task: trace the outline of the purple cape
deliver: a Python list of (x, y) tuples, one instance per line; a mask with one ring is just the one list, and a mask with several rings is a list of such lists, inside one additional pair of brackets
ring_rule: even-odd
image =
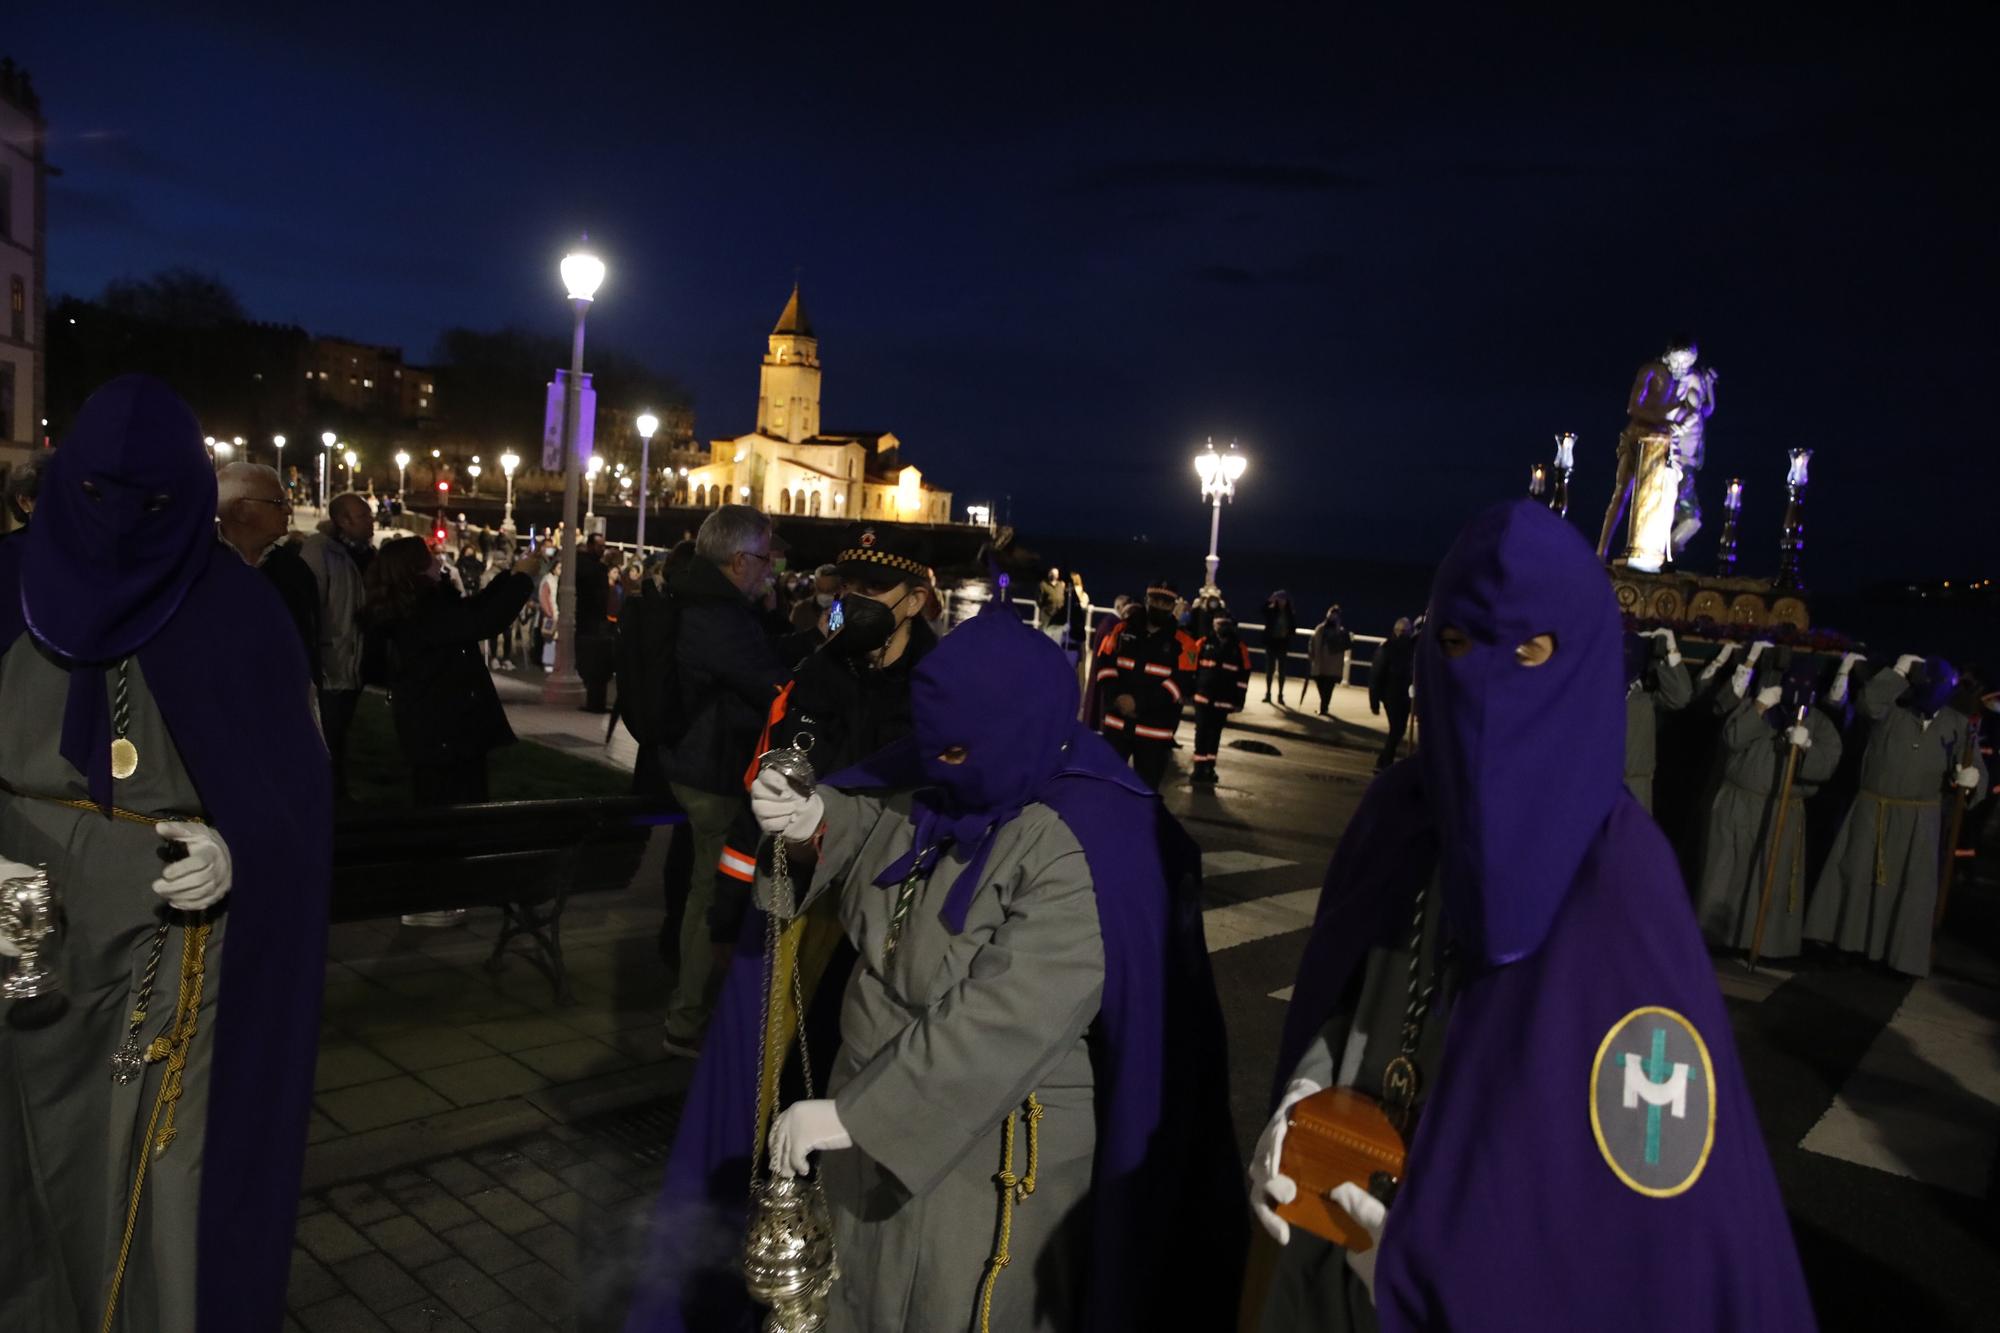
[[(1091, 1036), (1100, 1150), (1094, 1164), (1091, 1244), (1083, 1327), (1106, 1330), (1125, 1327), (1228, 1327), (1235, 1309), (1244, 1237), (1237, 1162), (1228, 1109), (1224, 1030), (1201, 926), (1198, 848), (1102, 740), (1072, 723), (1056, 771), (1025, 796), (1053, 808), (1080, 842), (1092, 872), (1106, 957), (1104, 997)], [(641, 1276), (626, 1328), (635, 1332), (747, 1329), (752, 1319), (738, 1266), (759, 1056), (762, 917), (754, 913), (739, 941), (685, 1105), (656, 1210), (650, 1262)], [(925, 786), (925, 751), (914, 737), (825, 782), (834, 787), (891, 791)], [(842, 978), (828, 977), (820, 992), (838, 997)], [(948, 637), (926, 664), (940, 656), (969, 626)]]
[[(1375, 1294), (1382, 1327), (1390, 1332), (1518, 1324), (1560, 1329), (1788, 1331), (1813, 1328), (1811, 1307), (1722, 1002), (1673, 854), (1657, 826), (1622, 786), (1622, 650), (1611, 592), (1583, 539), (1541, 507), (1518, 501), (1477, 517), (1441, 567), (1419, 653), (1422, 749), (1373, 784), (1334, 855), (1287, 1016), (1276, 1083), (1281, 1087), (1365, 964), (1369, 946), (1404, 936), (1418, 887), (1441, 869), (1446, 927), (1466, 951), (1444, 1040), (1377, 1260)], [(1536, 668), (1512, 661), (1513, 645), (1542, 632), (1557, 636), (1556, 657)], [(1466, 633), (1471, 648), (1447, 659), (1437, 639), (1446, 627)]]
[[(191, 567), (166, 583), (175, 588), (175, 605), (142, 642), (116, 644), (135, 656), (211, 822), (230, 849), (233, 870), (212, 1058), (198, 1225), (197, 1315), (203, 1333), (259, 1333), (282, 1323), (318, 1038), (330, 885), (331, 769), (311, 710), (309, 677), (299, 638), (269, 581), (205, 533), (184, 555)], [(33, 540), (0, 543), (0, 654), (27, 629), (22, 605), (32, 577), (23, 567)], [(86, 443), (73, 432), (52, 461), (42, 492), (81, 480), (62, 467), (64, 453)], [(53, 521), (39, 507), (31, 539)], [(204, 476), (210, 513), (214, 481)]]

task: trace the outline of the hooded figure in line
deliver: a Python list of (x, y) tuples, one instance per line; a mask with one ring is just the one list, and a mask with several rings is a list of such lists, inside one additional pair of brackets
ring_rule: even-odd
[[(1666, 839), (1622, 783), (1625, 686), (1620, 624), (1610, 587), (1584, 538), (1548, 509), (1525, 499), (1489, 509), (1471, 521), (1440, 568), (1416, 659), (1423, 745), (1372, 785), (1332, 862), (1285, 1025), (1273, 1115), (1251, 1163), (1252, 1208), (1281, 1251), (1252, 1258), (1275, 1268), (1260, 1311), (1263, 1329), (1425, 1330), (1514, 1326), (1676, 1333), (1689, 1329), (1787, 1331), (1814, 1326), (1799, 1266), (1708, 958)], [(1278, 1170), (1290, 1104), (1326, 1085), (1380, 1095), (1398, 1056), (1417, 1067), (1406, 1168), (1389, 1204), (1345, 1185), (1334, 1196), (1379, 1242), (1358, 1256), (1291, 1229), (1273, 1211), (1296, 1197), (1297, 1184)], [(1424, 1002), (1414, 1033), (1405, 1025), (1412, 995)]]
[[(828, 1333), (883, 1329), (1049, 1331), (1226, 1326), (1236, 1296), (1242, 1235), (1221, 1016), (1201, 931), (1197, 848), (1106, 743), (1077, 722), (1077, 681), (1061, 649), (1008, 614), (982, 614), (944, 638), (911, 674), (913, 735), (802, 795), (768, 772), (752, 784), (752, 807), (766, 832), (755, 887), (767, 902), (773, 854), (790, 854), (807, 926), (827, 916), (859, 953), (840, 998), (837, 1049), (814, 1045), (811, 1065), (824, 1082), (778, 1114), (768, 1140), (773, 1171), (822, 1177), (841, 1275), (832, 1290)], [(762, 922), (753, 919), (737, 949), (669, 1160), (644, 1274), (626, 1327), (636, 1331), (754, 1328), (736, 1260), (757, 1108)]]
[(67, 919), (53, 958), (64, 998), (15, 1001), (0, 1028), (0, 1200), (10, 1220), (0, 1251), (0, 1329), (180, 1333), (277, 1328), (282, 1319), (319, 1023), (330, 859), (330, 764), (312, 715), (310, 677), (300, 641), (272, 585), (215, 538), (216, 484), (193, 413), (161, 382), (127, 375), (95, 392), (48, 463), (33, 527), (0, 549), (0, 861), (0, 878), (44, 865)]
[[(1970, 717), (1978, 705), (1958, 697), (1959, 676), (1948, 662), (1905, 656), (1890, 670), (1877, 672), (1860, 691), (1859, 711), (1871, 724), (1860, 774), (1860, 790), (1843, 821), (1805, 917), (1805, 937), (1865, 956), (1911, 976), (1929, 975), (1935, 913), (1943, 860), (1952, 850), (1942, 847), (1943, 805), (1953, 789), (1964, 791), (1972, 804), (1986, 795), (1989, 778)], [(1842, 664), (1843, 677), (1857, 659), (1851, 654)]]

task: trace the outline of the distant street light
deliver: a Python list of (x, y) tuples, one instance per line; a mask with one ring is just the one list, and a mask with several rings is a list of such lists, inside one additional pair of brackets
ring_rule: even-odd
[(354, 475), (359, 460), (356, 451), (349, 449), (343, 453), (343, 460), (347, 469), (347, 488), (351, 491), (354, 487)]
[(286, 437), (281, 434), (276, 434), (272, 437), (275, 454), (275, 462), (282, 480), (284, 473), (282, 459), (282, 451), (286, 443)]
[(594, 518), (594, 489), (596, 480), (603, 467), (603, 459), (601, 455), (593, 455), (589, 461), (587, 472), (587, 496), (586, 519)]
[(643, 412), (638, 417), (635, 424), (642, 441), (642, 457), (639, 472), (637, 535), (636, 540), (639, 559), (643, 565), (646, 556), (647, 480), (649, 469), (650, 442), (658, 428), (659, 419), (650, 412)]
[(1203, 497), (1212, 500), (1211, 538), (1206, 563), (1206, 581), (1200, 595), (1213, 597), (1221, 595), (1215, 579), (1219, 565), (1218, 545), (1221, 508), (1225, 500), (1233, 500), (1236, 482), (1241, 478), (1247, 466), (1247, 459), (1237, 452), (1233, 441), (1226, 454), (1218, 454), (1210, 438), (1204, 451), (1195, 456), (1194, 465), (1201, 479)]
[(585, 687), (576, 669), (576, 594), (578, 510), (581, 486), (581, 464), (577, 449), (586, 316), (596, 293), (605, 276), (605, 264), (594, 255), (580, 249), (565, 256), (559, 269), (574, 314), (571, 364), (565, 390), (563, 437), (564, 492), (561, 567), (557, 597), (558, 619), (555, 661), (544, 687), (545, 703), (575, 707), (584, 701)]
[(405, 499), (406, 491), (406, 469), (411, 461), (411, 456), (405, 451), (398, 451), (394, 456), (394, 461), (398, 469), (398, 489), (397, 496), (399, 503)]
[(322, 452), (318, 460), (318, 496), (320, 508), (324, 513), (330, 497), (327, 495), (329, 464), (328, 458), (337, 441), (337, 437), (333, 431), (326, 431), (321, 434)]
[(519, 457), (511, 452), (501, 455), (500, 462), (506, 480), (506, 497), (502, 528), (504, 534), (511, 537), (515, 532), (513, 512), (513, 478), (520, 461)]
[(477, 495), (477, 483), (483, 469), (479, 462), (475, 461), (468, 466), (468, 473), (471, 479), (471, 485), (469, 493), (473, 495)]

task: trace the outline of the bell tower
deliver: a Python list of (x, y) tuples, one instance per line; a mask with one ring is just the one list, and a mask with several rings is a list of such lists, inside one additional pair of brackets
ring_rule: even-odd
[(820, 367), (817, 355), (817, 344), (796, 285), (768, 341), (768, 350), (761, 367), (757, 431), (768, 437), (796, 443), (820, 434)]

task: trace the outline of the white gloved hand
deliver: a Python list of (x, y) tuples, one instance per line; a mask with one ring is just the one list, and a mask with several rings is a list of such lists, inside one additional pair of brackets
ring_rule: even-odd
[(1979, 770), (1974, 766), (1967, 765), (1960, 768), (1954, 778), (1954, 784), (1969, 792), (1977, 789), (1980, 784), (1980, 777)]
[(1754, 669), (1747, 664), (1734, 669), (1731, 682), (1734, 693), (1739, 696), (1746, 696), (1754, 677)]
[(1783, 690), (1780, 685), (1771, 685), (1760, 690), (1755, 697), (1755, 704), (1760, 711), (1766, 711), (1775, 706), (1782, 700)]
[(1812, 745), (1812, 739), (1809, 729), (1803, 725), (1795, 725), (1786, 732), (1788, 742), (1793, 746), (1801, 750), (1809, 750)]
[[(32, 878), (41, 872), (35, 867), (24, 863), (15, 862), (5, 857), (0, 857), (0, 881)], [(9, 943), (4, 937), (0, 937), (0, 957), (20, 957), (20, 950)]]
[(1844, 676), (1851, 672), (1852, 668), (1857, 664), (1865, 660), (1865, 654), (1850, 652), (1842, 656), (1838, 669), (1838, 674)]
[(1846, 701), (1849, 685), (1849, 678), (1844, 669), (1836, 675), (1828, 691), (1827, 700), (1830, 704), (1838, 706)]
[(1725, 642), (1701, 673), (1701, 681), (1706, 682), (1719, 673), (1736, 650), (1737, 645), (1732, 642)]
[(1915, 666), (1923, 663), (1926, 659), (1920, 656), (1906, 654), (1898, 658), (1893, 668), (1895, 672), (1906, 677)]
[(810, 841), (825, 819), (824, 802), (818, 794), (803, 795), (775, 770), (766, 769), (758, 774), (750, 789), (750, 803), (754, 817), (765, 832), (795, 842)]
[(1297, 1194), (1296, 1182), (1281, 1173), (1282, 1151), (1290, 1110), (1296, 1103), (1322, 1090), (1321, 1085), (1309, 1079), (1296, 1079), (1288, 1087), (1253, 1151), (1248, 1170), (1251, 1208), (1260, 1225), (1281, 1246), (1288, 1244), (1290, 1235), (1289, 1224), (1275, 1214), (1275, 1207), (1293, 1202)]
[(831, 1098), (797, 1101), (778, 1116), (768, 1135), (768, 1148), (772, 1170), (779, 1175), (789, 1177), (810, 1174), (810, 1153), (851, 1148), (853, 1140), (838, 1116), (835, 1102)]
[(1774, 645), (1771, 641), (1757, 640), (1751, 645), (1745, 663), (1754, 664), (1766, 650), (1773, 649)]
[(229, 893), (233, 880), (232, 862), (228, 848), (218, 833), (206, 825), (172, 821), (157, 823), (154, 830), (163, 839), (181, 842), (188, 848), (188, 856), (169, 863), (150, 887), (171, 907), (183, 911), (200, 911), (212, 906)]
[(1329, 1199), (1348, 1213), (1370, 1236), (1372, 1246), (1364, 1252), (1346, 1251), (1346, 1261), (1363, 1283), (1373, 1304), (1376, 1260), (1379, 1254), (1388, 1209), (1382, 1202), (1357, 1184), (1350, 1182), (1336, 1187), (1329, 1195)]

